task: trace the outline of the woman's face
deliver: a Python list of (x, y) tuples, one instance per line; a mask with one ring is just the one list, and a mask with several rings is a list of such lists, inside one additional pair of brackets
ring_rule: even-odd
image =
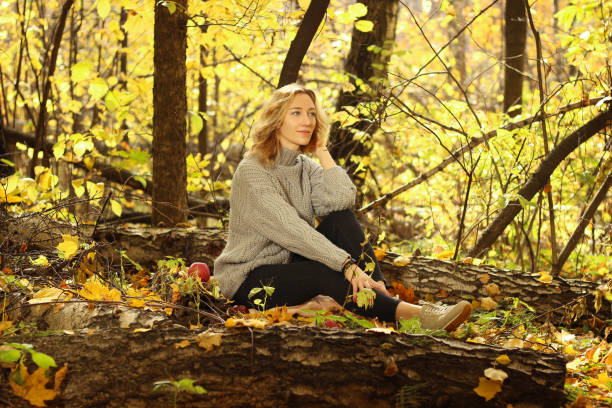
[(311, 98), (306, 93), (301, 93), (294, 96), (284, 117), (280, 127), (277, 131), (277, 136), (282, 146), (292, 150), (298, 150), (301, 146), (305, 146), (309, 143), (316, 125), (316, 121), (315, 106)]

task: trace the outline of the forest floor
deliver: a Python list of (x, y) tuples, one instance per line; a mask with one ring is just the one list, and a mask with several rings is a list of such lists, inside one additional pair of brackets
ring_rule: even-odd
[[(3, 259), (4, 267), (0, 273), (0, 377), (8, 381), (0, 389), (12, 393), (12, 397), (0, 397), (0, 403), (13, 406), (15, 396), (25, 399), (34, 406), (53, 405), (54, 398), (61, 396), (63, 379), (70, 366), (58, 367), (52, 356), (38, 352), (27, 345), (10, 342), (11, 337), (36, 333), (37, 337), (50, 334), (25, 310), (44, 306), (58, 310), (70, 303), (85, 302), (93, 312), (94, 305), (123, 306), (138, 310), (164, 310), (171, 321), (190, 329), (200, 331), (210, 325), (241, 326), (260, 328), (278, 324), (346, 329), (358, 329), (452, 337), (466, 342), (498, 346), (510, 349), (532, 349), (544, 353), (561, 353), (567, 360), (567, 374), (565, 383), (566, 407), (607, 407), (612, 405), (612, 348), (608, 343), (611, 337), (612, 323), (589, 315), (566, 327), (549, 323), (520, 298), (508, 298), (492, 303), (473, 301), (474, 312), (468, 321), (451, 334), (421, 330), (418, 319), (404, 320), (397, 324), (390, 324), (360, 317), (343, 310), (334, 313), (322, 311), (301, 312), (279, 308), (264, 311), (250, 310), (227, 303), (219, 294), (214, 279), (203, 283), (199, 276), (191, 275), (182, 259), (168, 258), (160, 261), (150, 270), (123, 255), (120, 267), (110, 268), (96, 252), (95, 247), (82, 246), (65, 234), (55, 253), (30, 250), (25, 244), (15, 248), (17, 252)], [(414, 290), (393, 281), (393, 292), (404, 300), (415, 303), (419, 301)], [(481, 384), (473, 390), (484, 398), (492, 398), (498, 390), (494, 384)], [(192, 382), (157, 385), (175, 387), (180, 391), (198, 393), (203, 389)], [(432, 301), (444, 300), (444, 289), (438, 299), (429, 296), (423, 300)], [(502, 355), (498, 360), (500, 369), (507, 363)], [(32, 373), (28, 367), (37, 367)]]

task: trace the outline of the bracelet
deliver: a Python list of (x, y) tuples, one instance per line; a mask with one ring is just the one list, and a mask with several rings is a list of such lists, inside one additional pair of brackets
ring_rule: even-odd
[(351, 257), (346, 260), (342, 266), (341, 272), (344, 274), (345, 274), (348, 268), (352, 265), (357, 265), (357, 261)]

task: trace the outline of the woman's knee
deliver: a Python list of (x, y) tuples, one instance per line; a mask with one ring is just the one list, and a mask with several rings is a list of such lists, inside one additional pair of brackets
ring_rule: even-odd
[(357, 218), (352, 210), (346, 209), (345, 210), (335, 211), (330, 213), (324, 217), (319, 225), (319, 228), (328, 228), (332, 226), (345, 226), (351, 224), (358, 224)]

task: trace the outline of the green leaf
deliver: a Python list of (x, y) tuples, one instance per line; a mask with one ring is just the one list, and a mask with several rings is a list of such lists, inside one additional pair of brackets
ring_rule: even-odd
[(14, 349), (8, 349), (10, 350), (6, 350), (0, 351), (0, 362), (3, 363), (13, 363), (17, 361), (18, 361), (21, 356), (21, 351)]
[(32, 358), (35, 364), (36, 364), (40, 367), (47, 369), (50, 367), (57, 367), (56, 363), (52, 357), (46, 354), (38, 352), (31, 350), (33, 351), (30, 351)]
[(362, 288), (364, 289), (359, 290), (356, 297), (357, 299), (357, 305), (362, 308), (366, 309), (373, 306), (373, 303), (376, 296), (376, 291), (375, 293), (372, 289), (366, 288)]
[(366, 20), (360, 20), (355, 22), (355, 27), (358, 31), (365, 32), (369, 32), (373, 30), (374, 24), (372, 21)]
[(110, 12), (111, 7), (110, 4), (110, 0), (98, 0), (97, 7), (97, 11), (99, 16), (103, 19), (107, 17)]
[(198, 112), (196, 112), (192, 114), (191, 119), (191, 127), (193, 134), (199, 134), (203, 127), (204, 122), (202, 118)]
[(90, 82), (88, 91), (91, 96), (95, 99), (100, 99), (107, 93), (108, 89), (108, 85), (104, 79), (98, 77)]
[(147, 183), (146, 179), (140, 176), (134, 176), (134, 179), (142, 184), (145, 189), (146, 187)]
[(195, 381), (196, 380), (190, 379), (181, 379), (181, 380), (173, 382), (172, 384), (178, 389), (183, 391), (187, 391), (196, 394), (203, 394), (207, 392), (204, 388), (200, 386), (194, 385)]
[(249, 300), (251, 298), (263, 290), (261, 287), (254, 287), (256, 288), (252, 288), (248, 295)]

